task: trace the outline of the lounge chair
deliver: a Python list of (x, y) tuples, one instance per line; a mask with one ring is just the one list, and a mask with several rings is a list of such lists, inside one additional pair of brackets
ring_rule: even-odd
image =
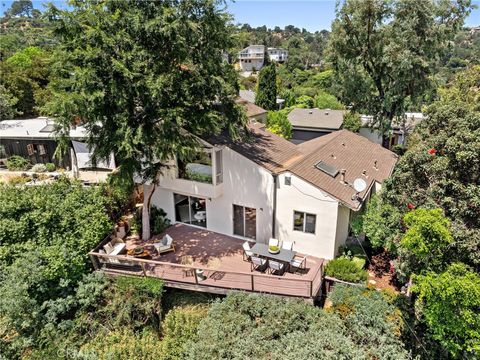
[(282, 276), (285, 271), (285, 264), (283, 263), (271, 260), (269, 260), (268, 263), (268, 267), (270, 270), (270, 272), (271, 274), (275, 273)]
[[(126, 245), (124, 241), (122, 239), (118, 238), (113, 238), (113, 239), (106, 243), (100, 251), (100, 253), (104, 253), (111, 256), (116, 256), (122, 254), (126, 249)], [(113, 258), (103, 258), (101, 259), (105, 262), (114, 263), (120, 263), (119, 259)]]
[(160, 255), (160, 254), (172, 251), (175, 252), (175, 248), (173, 242), (173, 238), (167, 234), (166, 234), (160, 242), (154, 243), (154, 246), (158, 254)]
[(290, 268), (295, 270), (292, 272), (296, 273), (299, 269), (306, 269), (306, 256), (301, 257), (299, 256), (295, 256), (293, 260), (290, 263)]
[(243, 245), (243, 259), (244, 261), (248, 261), (253, 255), (253, 251), (252, 253), (250, 246), (248, 242), (244, 242)]
[(282, 244), (282, 249), (291, 250), (293, 249), (293, 242), (285, 241), (283, 241)]
[(251, 271), (256, 270), (260, 271), (264, 271), (266, 268), (268, 264), (268, 261), (265, 259), (260, 258), (255, 256), (251, 256)]
[(272, 246), (276, 246), (278, 247), (279, 245), (279, 241), (277, 239), (271, 238), (269, 240), (269, 244), (267, 245)]

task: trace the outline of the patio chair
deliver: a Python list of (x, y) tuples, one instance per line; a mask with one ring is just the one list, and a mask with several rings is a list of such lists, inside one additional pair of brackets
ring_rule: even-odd
[(243, 245), (243, 260), (246, 261), (250, 260), (250, 259), (253, 255), (253, 251), (252, 253), (251, 248), (248, 242), (244, 242)]
[(268, 261), (265, 259), (260, 258), (255, 256), (251, 256), (251, 271), (256, 270), (260, 271), (264, 271), (268, 265)]
[(294, 270), (293, 272), (296, 273), (297, 271), (301, 269), (305, 270), (306, 268), (306, 256), (301, 257), (296, 255), (292, 261), (290, 263), (290, 268)]
[(269, 260), (268, 263), (268, 267), (270, 270), (270, 272), (271, 274), (276, 273), (279, 275), (283, 275), (283, 274), (285, 271), (285, 264), (283, 263), (271, 260)]
[(279, 240), (278, 239), (270, 238), (269, 240), (269, 244), (267, 245), (272, 246), (277, 246), (278, 248), (279, 244)]
[(282, 249), (291, 250), (293, 249), (293, 242), (285, 241), (283, 241), (282, 244)]
[(155, 249), (156, 249), (158, 254), (160, 255), (160, 254), (172, 251), (175, 252), (175, 248), (173, 242), (173, 238), (167, 234), (166, 234), (160, 242), (154, 244)]

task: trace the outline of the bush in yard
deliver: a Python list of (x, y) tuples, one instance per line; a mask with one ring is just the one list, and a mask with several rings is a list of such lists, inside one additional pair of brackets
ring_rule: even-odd
[(39, 173), (43, 173), (47, 171), (47, 168), (45, 164), (37, 163), (39, 164), (35, 164), (31, 169), (32, 172)]
[(54, 172), (56, 169), (56, 165), (53, 163), (46, 163), (45, 165), (47, 173), (48, 172)]
[(150, 224), (152, 231), (153, 234), (159, 234), (163, 232), (166, 228), (170, 226), (170, 220), (166, 217), (167, 215), (165, 211), (162, 209), (154, 206), (151, 208), (150, 217)]
[(283, 137), (286, 139), (290, 139), (292, 136), (292, 126), (287, 116), (287, 113), (284, 109), (279, 111), (272, 111), (268, 112), (267, 117), (267, 121), (266, 126), (267, 130)]
[(204, 305), (189, 305), (181, 307), (175, 307), (168, 312), (162, 323), (162, 333), (163, 337), (161, 345), (163, 359), (184, 359), (187, 349), (186, 347), (189, 341), (195, 342), (198, 337), (197, 329), (202, 319), (206, 317), (208, 310), (208, 306)]
[(367, 278), (367, 272), (362, 268), (354, 261), (344, 257), (340, 257), (329, 261), (326, 267), (325, 272), (326, 275), (341, 280), (349, 282), (353, 282), (357, 283), (365, 281)]
[(314, 100), (311, 96), (305, 95), (301, 95), (303, 96), (299, 96), (296, 100), (296, 104), (299, 105), (303, 105), (307, 108), (313, 108), (314, 106)]
[[(300, 301), (256, 294), (231, 293), (222, 301), (215, 302), (211, 307), (206, 318), (199, 325), (197, 336), (187, 344), (187, 352), (186, 359), (204, 360), (217, 359), (261, 359), (278, 360), (293, 357), (298, 360), (321, 359), (408, 359), (409, 355), (399, 340), (396, 323), (388, 324), (389, 319), (383, 311), (384, 308), (392, 311), (392, 307), (384, 305), (380, 314), (376, 316), (374, 307), (362, 306), (358, 311), (356, 316), (345, 318), (334, 311), (328, 312)], [(362, 304), (370, 300), (368, 297)]]
[(359, 114), (351, 112), (349, 112), (345, 114), (343, 124), (342, 123), (342, 128), (348, 130), (352, 132), (359, 132), (360, 129), (362, 125), (361, 119)]
[(17, 155), (14, 155), (7, 159), (7, 169), (10, 171), (24, 171), (30, 168), (30, 162), (26, 159), (22, 157)]

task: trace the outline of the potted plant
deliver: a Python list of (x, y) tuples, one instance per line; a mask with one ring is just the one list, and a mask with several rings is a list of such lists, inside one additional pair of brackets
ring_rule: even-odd
[(117, 223), (116, 228), (116, 236), (119, 238), (123, 239), (126, 235), (126, 228), (125, 223), (123, 220), (119, 220)]
[(280, 251), (280, 250), (279, 246), (271, 245), (270, 245), (268, 249), (269, 252), (273, 254), (279, 253)]

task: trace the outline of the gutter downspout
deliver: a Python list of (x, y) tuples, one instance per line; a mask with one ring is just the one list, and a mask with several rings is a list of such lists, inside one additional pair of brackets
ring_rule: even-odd
[(276, 222), (276, 217), (277, 197), (277, 191), (278, 175), (276, 174), (272, 174), (273, 178), (274, 188), (273, 197), (272, 226), (272, 238), (276, 238), (275, 234)]

